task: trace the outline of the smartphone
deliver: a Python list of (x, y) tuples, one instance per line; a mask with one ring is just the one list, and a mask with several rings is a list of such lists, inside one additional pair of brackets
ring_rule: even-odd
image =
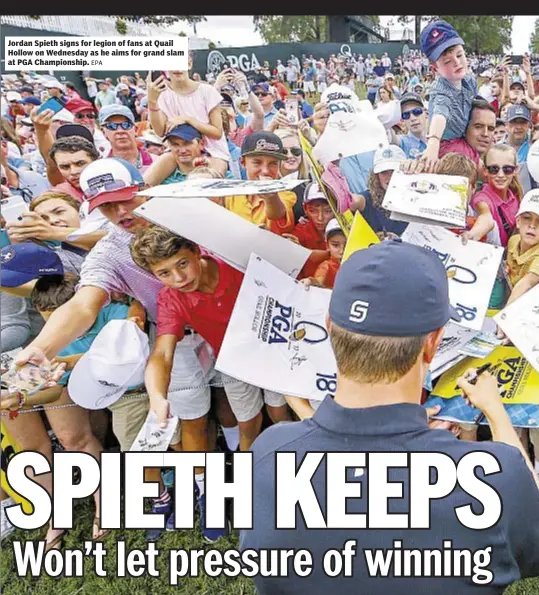
[(18, 221), (18, 218), (28, 211), (28, 207), (27, 204), (21, 196), (16, 195), (0, 200), (0, 211), (6, 222), (10, 223), (14, 223)]
[(298, 124), (300, 119), (299, 106), (298, 98), (286, 98), (285, 103), (285, 110), (287, 119), (290, 124)]
[(45, 110), (52, 110), (54, 114), (58, 113), (65, 107), (63, 103), (58, 99), (54, 97), (51, 97), (40, 106), (37, 112), (37, 114), (41, 113)]
[(51, 374), (49, 369), (41, 367), (32, 363), (28, 363), (18, 368), (11, 368), (3, 374), (2, 381), (10, 391), (18, 391), (30, 395), (34, 394), (43, 388), (47, 383)]
[(512, 55), (510, 56), (511, 60), (511, 63), (514, 65), (522, 65), (523, 61), (523, 56), (521, 55)]
[(154, 82), (160, 77), (163, 76), (166, 80), (166, 75), (161, 71), (152, 71), (151, 77), (151, 81)]

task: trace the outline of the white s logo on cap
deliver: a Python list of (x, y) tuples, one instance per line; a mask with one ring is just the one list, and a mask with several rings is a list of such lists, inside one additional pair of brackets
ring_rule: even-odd
[(349, 319), (352, 322), (359, 323), (363, 322), (366, 318), (368, 314), (369, 303), (361, 300), (357, 300), (352, 303), (350, 310), (350, 314)]

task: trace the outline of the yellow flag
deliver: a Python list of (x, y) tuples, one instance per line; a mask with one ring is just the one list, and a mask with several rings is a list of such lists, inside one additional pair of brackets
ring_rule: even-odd
[(322, 175), (324, 168), (312, 154), (312, 147), (308, 140), (299, 132), (300, 143), (309, 164), (312, 173), (315, 180), (326, 197), (336, 219), (346, 237), (349, 236), (353, 220), (353, 215), (349, 209), (344, 214), (339, 211), (337, 199), (331, 187), (322, 180)]
[(518, 349), (514, 347), (499, 346), (485, 359), (467, 358), (443, 374), (430, 395), (445, 398), (452, 398), (458, 395), (462, 395), (461, 389), (457, 387), (457, 379), (465, 373), (467, 369), (479, 367), (487, 363), (491, 363), (490, 372), (496, 377), (501, 393), (503, 402), (507, 404), (539, 404), (539, 374), (530, 365)]
[(7, 494), (12, 497), (15, 502), (21, 504), (25, 513), (30, 514), (33, 512), (33, 508), (28, 501), (23, 498), (17, 493), (12, 490), (7, 481), (6, 474), (9, 461), (16, 454), (21, 451), (19, 447), (8, 433), (4, 424), (0, 422), (0, 446), (1, 450), (0, 455), (0, 484), (3, 491)]
[(349, 238), (347, 242), (342, 260), (343, 263), (348, 259), (350, 255), (358, 250), (362, 250), (380, 242), (380, 240), (359, 211), (356, 211)]

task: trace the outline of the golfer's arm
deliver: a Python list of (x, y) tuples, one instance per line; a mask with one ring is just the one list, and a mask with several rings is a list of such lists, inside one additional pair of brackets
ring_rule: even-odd
[(56, 354), (86, 332), (94, 324), (100, 310), (105, 304), (108, 298), (107, 292), (100, 288), (92, 286), (84, 286), (69, 301), (54, 311), (40, 333), (28, 347), (37, 347), (42, 350), (49, 359), (53, 358)]

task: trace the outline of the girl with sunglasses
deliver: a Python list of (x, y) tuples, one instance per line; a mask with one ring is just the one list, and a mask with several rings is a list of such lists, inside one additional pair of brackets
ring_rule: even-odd
[[(483, 177), (485, 181), (480, 191), (474, 195), (470, 203), (473, 209), (478, 213), (488, 208), (495, 222), (494, 237), (489, 237), (488, 242), (506, 247), (516, 225), (516, 216), (523, 193), (518, 176), (517, 156), (515, 150), (508, 145), (500, 144), (494, 146), (485, 154)], [(490, 299), (489, 307), (497, 309), (502, 307), (505, 302), (507, 287), (502, 268), (500, 268)]]
[[(290, 128), (278, 128), (274, 133), (281, 138), (287, 156), (285, 160), (281, 161), (280, 168), (281, 178), (309, 180), (309, 174), (307, 164), (304, 158), (299, 138), (297, 132)], [(297, 224), (301, 217), (305, 217), (303, 206), (303, 200), (305, 189), (307, 184), (305, 183), (295, 187), (292, 191), (296, 194), (297, 199), (293, 209), (296, 222)]]
[(523, 192), (518, 176), (518, 170), (516, 154), (515, 150), (508, 145), (501, 144), (492, 146), (485, 156), (483, 177), (485, 181), (480, 192), (476, 193), (471, 202), (471, 206), (477, 211), (482, 207), (487, 206), (491, 213), (498, 229), (500, 241), (499, 245), (506, 246), (509, 238), (512, 234), (516, 223), (516, 215)]

